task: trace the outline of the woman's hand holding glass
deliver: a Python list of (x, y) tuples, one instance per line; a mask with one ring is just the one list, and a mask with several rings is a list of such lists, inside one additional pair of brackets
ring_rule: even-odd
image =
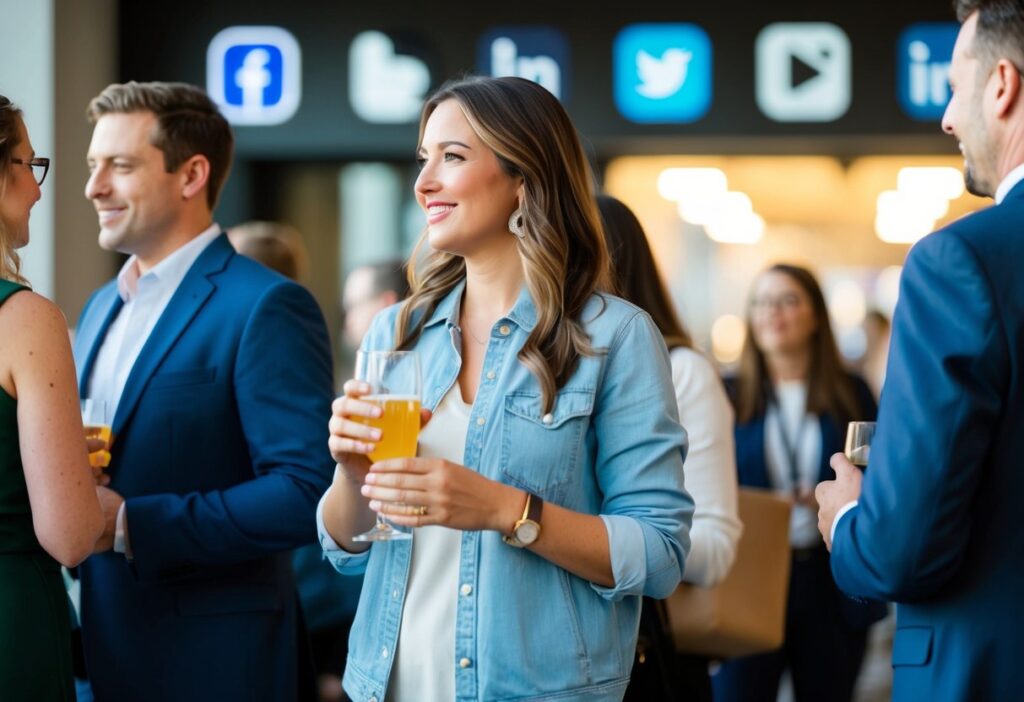
[(438, 525), (461, 530), (490, 530), (507, 532), (521, 515), (525, 493), (513, 487), (491, 480), (464, 466), (436, 458), (398, 458), (374, 463), (365, 478), (361, 493), (370, 500), (370, 508), (382, 513), (395, 525), (410, 527)]
[(362, 397), (371, 393), (371, 388), (368, 383), (353, 378), (345, 383), (343, 396), (337, 398), (332, 405), (332, 416), (329, 422), (329, 448), (333, 458), (353, 483), (362, 484), (370, 468), (369, 454), (374, 451), (381, 436), (380, 430), (352, 418), (354, 417), (379, 418), (384, 412), (379, 405), (362, 400)]

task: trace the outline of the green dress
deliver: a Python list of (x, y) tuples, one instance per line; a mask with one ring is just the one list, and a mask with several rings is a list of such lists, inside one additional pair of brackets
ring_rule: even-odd
[[(35, 535), (19, 445), (16, 401), (0, 388), (0, 698), (6, 702), (47, 702), (53, 700), (75, 700), (72, 667), (69, 605), (59, 566), (41, 547)], [(26, 288), (0, 278), (0, 306), (13, 294)], [(0, 338), (0, 354), (5, 349)]]

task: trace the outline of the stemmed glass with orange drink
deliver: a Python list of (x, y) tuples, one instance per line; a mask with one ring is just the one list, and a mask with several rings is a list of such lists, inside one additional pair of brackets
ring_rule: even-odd
[[(383, 414), (378, 418), (356, 417), (351, 419), (381, 429), (381, 436), (369, 457), (372, 463), (392, 458), (415, 457), (420, 427), (421, 387), (421, 370), (419, 354), (414, 351), (359, 351), (356, 361), (356, 378), (370, 385), (370, 392), (359, 399), (381, 406)], [(412, 530), (389, 523), (383, 515), (378, 512), (375, 526), (368, 531), (353, 537), (353, 541), (379, 541), (412, 539)]]

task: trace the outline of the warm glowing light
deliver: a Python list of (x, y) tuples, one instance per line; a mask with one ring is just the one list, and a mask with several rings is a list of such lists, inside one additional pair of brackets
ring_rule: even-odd
[(878, 213), (887, 213), (891, 211), (920, 214), (924, 218), (928, 218), (934, 221), (944, 217), (949, 211), (949, 201), (924, 193), (897, 191), (883, 191), (877, 198)]
[(752, 212), (734, 212), (715, 220), (707, 225), (706, 230), (709, 237), (714, 241), (725, 244), (737, 244), (750, 245), (755, 244), (763, 238), (765, 227), (764, 218)]
[(962, 196), (965, 190), (963, 175), (957, 168), (947, 167), (906, 167), (899, 170), (897, 178), (897, 187), (899, 191), (911, 194), (918, 194), (948, 200), (954, 200)]
[(845, 280), (838, 283), (831, 289), (829, 297), (829, 308), (831, 315), (837, 326), (842, 329), (854, 327), (861, 324), (866, 314), (866, 300), (864, 292), (858, 284), (849, 280)]
[(730, 191), (715, 195), (710, 195), (702, 197), (692, 197), (688, 196), (678, 202), (678, 212), (685, 221), (696, 225), (705, 226), (728, 217), (752, 212), (752, 203), (748, 195), (742, 192)]
[(700, 199), (717, 196), (726, 192), (728, 188), (726, 174), (718, 168), (667, 168), (660, 173), (657, 180), (657, 190), (664, 199), (671, 201), (679, 201), (685, 199)]
[(727, 314), (718, 318), (713, 324), (711, 333), (713, 354), (720, 363), (733, 363), (739, 359), (746, 336), (746, 325), (740, 317), (731, 314)]
[(876, 217), (875, 224), (876, 235), (885, 243), (900, 244), (911, 244), (915, 243), (932, 231), (935, 225), (935, 221), (913, 213), (892, 213), (884, 214), (880, 212)]
[(899, 296), (899, 288), (902, 266), (891, 266), (882, 270), (876, 279), (874, 291), (874, 297), (878, 308), (891, 318)]

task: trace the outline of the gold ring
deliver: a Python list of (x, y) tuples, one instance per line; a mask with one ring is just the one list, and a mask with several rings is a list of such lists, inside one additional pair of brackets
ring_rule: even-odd
[(414, 507), (413, 512), (417, 516), (423, 516), (427, 514), (427, 506), (422, 505)]

